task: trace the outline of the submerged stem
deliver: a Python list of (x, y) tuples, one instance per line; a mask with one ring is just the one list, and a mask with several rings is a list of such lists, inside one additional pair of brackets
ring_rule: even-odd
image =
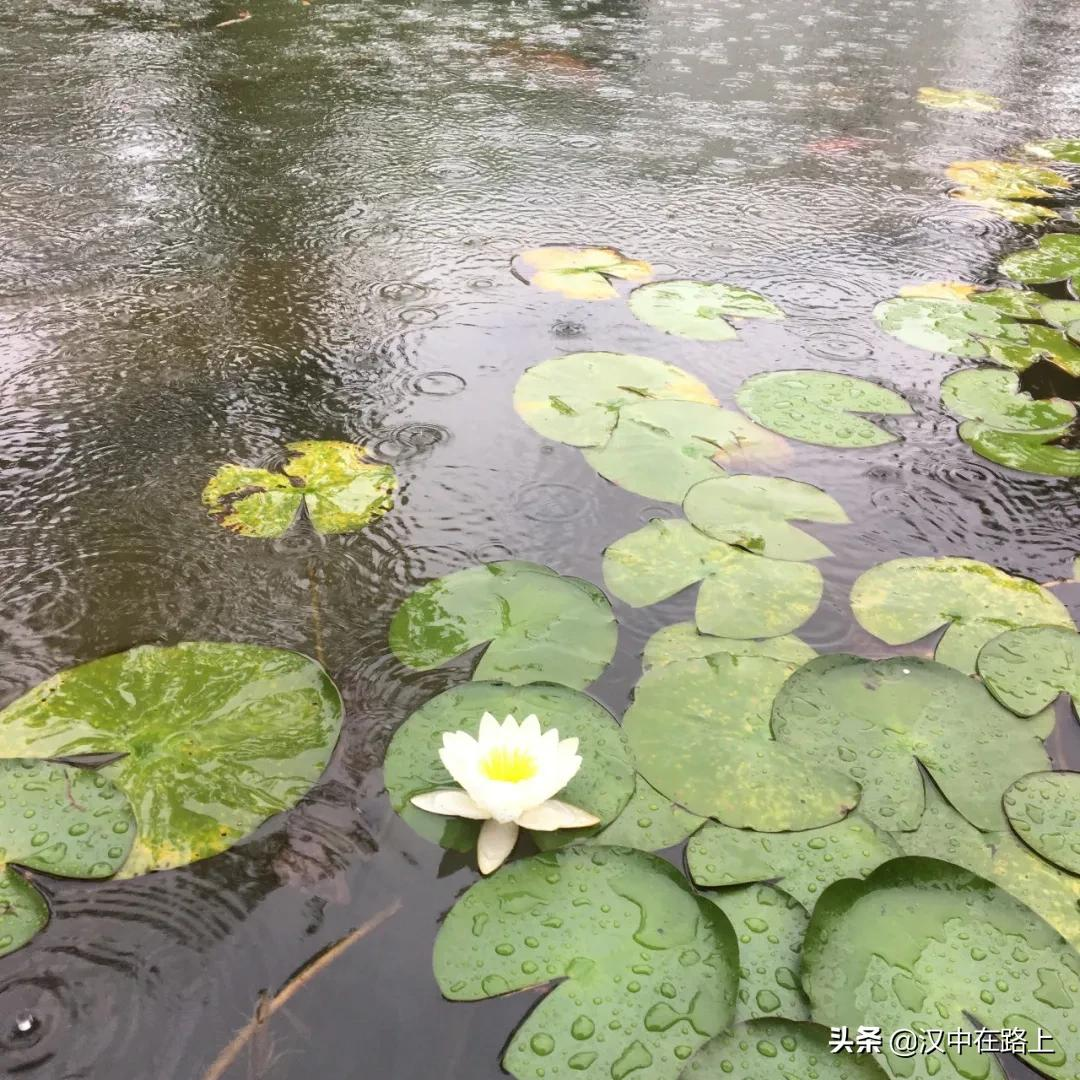
[(323, 643), (322, 618), (319, 597), (318, 572), (314, 562), (308, 564), (308, 578), (313, 629), (315, 658), (325, 669), (326, 665), (325, 653)]

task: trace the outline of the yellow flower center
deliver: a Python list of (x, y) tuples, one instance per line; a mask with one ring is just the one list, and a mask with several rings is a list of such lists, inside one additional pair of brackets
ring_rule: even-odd
[(491, 780), (516, 783), (533, 778), (539, 770), (536, 760), (530, 754), (519, 749), (510, 749), (502, 747), (495, 747), (480, 761), (480, 769), (484, 776)]

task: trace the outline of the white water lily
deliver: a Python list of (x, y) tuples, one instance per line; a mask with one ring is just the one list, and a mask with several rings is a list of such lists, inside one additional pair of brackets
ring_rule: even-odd
[(577, 738), (559, 739), (557, 728), (543, 731), (536, 715), (527, 716), (520, 724), (509, 714), (501, 725), (491, 713), (482, 715), (477, 739), (463, 731), (444, 733), (440, 759), (460, 788), (440, 789), (412, 797), (412, 804), (428, 812), (483, 821), (478, 841), (478, 867), (484, 875), (496, 870), (511, 853), (521, 827), (542, 832), (599, 824), (599, 817), (552, 797), (568, 784), (582, 765)]

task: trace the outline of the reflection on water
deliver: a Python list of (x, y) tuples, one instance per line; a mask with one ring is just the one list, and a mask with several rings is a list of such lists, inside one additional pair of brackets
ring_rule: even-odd
[[(952, 365), (889, 340), (868, 319), (872, 304), (910, 280), (984, 277), (1015, 229), (943, 197), (942, 167), (953, 159), (992, 156), (1029, 136), (1067, 131), (1080, 97), (1067, 7), (1048, 0), (703, 3), (699, 0), (268, 1), (237, 25), (234, 3), (16, 0), (0, 13), (0, 122), (5, 148), (0, 257), (0, 450), (5, 498), (0, 530), (0, 701), (64, 665), (144, 642), (213, 637), (313, 650), (312, 590), (318, 590), (325, 655), (350, 709), (340, 748), (326, 777), (298, 810), (266, 825), (250, 843), (202, 865), (119, 885), (45, 882), (57, 917), (32, 945), (0, 963), (0, 1051), (8, 1073), (53, 1078), (198, 1078), (267, 989), (399, 895), (404, 911), (336, 963), (276, 1017), (260, 1055), (266, 1075), (494, 1078), (503, 1037), (536, 999), (528, 994), (475, 1006), (442, 1004), (429, 973), (435, 922), (473, 877), (463, 862), (422, 842), (387, 811), (377, 767), (389, 735), (411, 710), (461, 674), (403, 672), (384, 646), (389, 614), (419, 580), (509, 554), (599, 581), (600, 550), (656, 511), (602, 482), (572, 449), (545, 443), (513, 416), (510, 390), (524, 367), (566, 350), (619, 349), (659, 356), (704, 377), (724, 400), (749, 372), (807, 366), (879, 378), (904, 391), (919, 411), (907, 442), (847, 455), (802, 446), (787, 473), (826, 484), (854, 519), (828, 565), (826, 602), (806, 633), (815, 647), (881, 648), (851, 627), (845, 593), (862, 568), (893, 555), (966, 554), (1047, 581), (1071, 564), (1080, 514), (1067, 482), (1008, 473), (972, 456), (938, 408), (937, 385)], [(269, 544), (233, 537), (206, 518), (198, 493), (222, 461), (277, 467), (283, 443), (304, 438), (355, 440), (396, 467), (404, 485), (398, 508), (362, 535), (321, 539), (303, 528)], [(723, 279), (763, 291), (791, 313), (786, 324), (755, 324), (721, 347), (669, 338), (628, 317), (622, 304), (579, 305), (522, 285), (508, 271), (516, 250), (549, 241), (609, 243), (681, 276)], [(643, 641), (660, 625), (687, 617), (686, 597), (647, 610), (620, 609), (624, 650), (596, 690), (612, 708), (624, 706)], [(913, 103), (918, 85), (975, 86), (1006, 100), (996, 116), (930, 112)], [(1080, 593), (1057, 591), (1080, 614)]]

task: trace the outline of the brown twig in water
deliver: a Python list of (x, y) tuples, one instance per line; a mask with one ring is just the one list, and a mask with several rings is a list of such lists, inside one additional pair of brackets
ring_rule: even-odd
[(237, 17), (220, 22), (214, 28), (221, 28), (226, 27), (244, 22), (252, 18), (251, 12), (247, 10), (241, 10)]
[(277, 993), (267, 1002), (265, 996), (261, 997), (254, 1016), (236, 1034), (214, 1061), (204, 1076), (204, 1080), (220, 1080), (261, 1026), (290, 1000), (294, 994), (334, 961), (346, 949), (372, 932), (401, 909), (402, 902), (399, 898), (340, 940), (309, 961), (290, 977)]

